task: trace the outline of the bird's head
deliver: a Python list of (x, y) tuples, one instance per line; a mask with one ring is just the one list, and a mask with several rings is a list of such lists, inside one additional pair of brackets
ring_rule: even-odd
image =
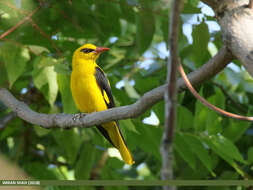
[(99, 56), (102, 52), (110, 50), (108, 49), (110, 48), (100, 47), (96, 47), (95, 45), (91, 44), (86, 44), (77, 49), (74, 53), (74, 57), (78, 57), (80, 59), (90, 60), (94, 60), (95, 61)]

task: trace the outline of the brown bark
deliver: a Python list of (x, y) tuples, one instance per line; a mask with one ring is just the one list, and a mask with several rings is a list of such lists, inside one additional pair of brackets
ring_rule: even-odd
[(248, 0), (204, 0), (202, 1), (212, 7), (216, 14), (217, 18), (222, 30), (223, 41), (232, 54), (237, 58), (250, 74), (253, 77), (253, 11), (251, 8), (252, 2)]

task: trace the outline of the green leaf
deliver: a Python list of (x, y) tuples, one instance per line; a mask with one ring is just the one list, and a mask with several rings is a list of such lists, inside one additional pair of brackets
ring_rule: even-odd
[(45, 179), (52, 179), (50, 180), (57, 179), (57, 172), (56, 174), (55, 170), (50, 170), (47, 165), (44, 164), (40, 162), (36, 161), (37, 162), (31, 162), (27, 163), (24, 165), (25, 171), (31, 175), (31, 177), (33, 177), (40, 180)]
[(106, 60), (106, 65), (102, 68), (106, 71), (114, 66), (116, 66), (116, 64), (121, 63), (123, 62), (121, 61), (125, 58), (126, 52), (126, 50), (121, 48), (114, 47), (110, 49), (109, 54), (109, 55)]
[(194, 7), (196, 7), (198, 5), (199, 1), (200, 0), (189, 0), (190, 4)]
[(248, 156), (248, 161), (249, 163), (253, 163), (253, 147), (250, 147), (248, 150), (248, 154), (247, 152)]
[[(102, 171), (101, 178), (104, 180), (109, 180), (107, 179), (115, 180), (113, 179), (117, 180), (124, 179), (121, 172), (115, 172), (115, 170), (119, 170), (119, 168), (122, 168), (124, 164), (122, 164), (124, 163), (116, 158), (110, 157), (109, 157), (106, 162), (103, 168), (102, 167)], [(128, 190), (128, 187), (124, 186), (112, 186), (114, 187), (109, 186), (105, 186), (105, 190)]]
[(161, 17), (160, 19), (161, 25), (161, 29), (163, 34), (163, 38), (166, 44), (166, 47), (168, 43), (169, 31), (169, 19), (166, 17)]
[[(152, 41), (155, 30), (155, 22), (154, 15), (149, 12), (142, 9), (141, 9), (138, 15), (137, 14), (136, 27), (137, 25), (136, 37), (138, 52), (141, 54), (145, 52), (145, 50), (147, 50), (150, 45)], [(150, 5), (149, 2), (151, 1), (140, 0), (141, 5), (145, 8), (143, 9), (150, 9)]]
[(127, 93), (130, 98), (139, 99), (140, 97), (140, 96), (135, 89), (130, 83), (130, 81), (126, 78), (124, 78), (125, 88), (125, 89)]
[(62, 63), (54, 65), (54, 69), (56, 73), (57, 72), (59, 74), (70, 75), (71, 74), (71, 70), (70, 70), (68, 65), (64, 63)]
[(134, 86), (137, 91), (141, 94), (142, 94), (154, 88), (155, 88), (160, 85), (160, 83), (157, 79), (156, 77), (150, 77), (152, 76), (144, 77), (139, 73), (134, 77), (135, 82), (135, 86)]
[(204, 137), (203, 138), (203, 139), (210, 148), (223, 159), (229, 164), (242, 176), (246, 175), (244, 173), (234, 160), (234, 159), (237, 160), (241, 161), (242, 163), (246, 163), (243, 159), (238, 150), (233, 144), (233, 143), (228, 140), (229, 139), (224, 140), (225, 138), (221, 136), (216, 136), (212, 135), (214, 136)]
[[(220, 132), (222, 132), (222, 127), (221, 123), (222, 119), (217, 113), (212, 110), (208, 108), (199, 101), (196, 102), (195, 115), (194, 122), (196, 130), (199, 131), (203, 131), (207, 128), (208, 134), (217, 134)], [(216, 89), (215, 95), (212, 96), (207, 99), (207, 101), (216, 106), (222, 109), (224, 109), (225, 105), (225, 99), (223, 93), (218, 89)], [(203, 94), (201, 93), (200, 93), (201, 95)]]
[(224, 129), (223, 136), (229, 139), (233, 142), (235, 142), (239, 140), (245, 132), (251, 125), (251, 123), (249, 122), (241, 121), (237, 120), (233, 120), (233, 122), (231, 119), (230, 125)]
[(202, 163), (209, 171), (214, 177), (215, 175), (212, 170), (212, 161), (211, 157), (208, 153), (208, 152), (207, 148), (205, 148), (202, 141), (197, 137), (193, 135), (185, 134), (183, 136), (184, 139), (187, 143), (191, 149), (199, 159)]
[(193, 128), (194, 124), (194, 118), (192, 112), (191, 112), (186, 108), (183, 106), (177, 106), (177, 129), (180, 130)]
[(57, 76), (57, 80), (59, 88), (60, 94), (61, 94), (61, 98), (63, 106), (63, 109), (64, 113), (76, 113), (77, 111), (77, 109), (73, 100), (73, 99), (70, 88), (70, 77), (68, 75), (58, 74)]
[(77, 131), (77, 129), (72, 129), (70, 130), (55, 130), (53, 134), (54, 137), (57, 143), (61, 148), (64, 152), (69, 163), (72, 164), (73, 164), (79, 151), (80, 146), (82, 142), (82, 140), (78, 134)]
[(8, 77), (6, 69), (3, 63), (2, 64), (0, 60), (0, 86), (3, 87), (8, 87)]
[(196, 2), (200, 0), (187, 0), (186, 4), (185, 2), (184, 5), (184, 10), (182, 12), (184, 15), (191, 14), (192, 17), (193, 15), (194, 14), (201, 13), (201, 9), (199, 8), (197, 8), (198, 2)]
[(119, 122), (122, 130), (126, 130), (131, 131), (135, 133), (139, 134), (139, 133), (136, 128), (136, 127), (133, 123), (131, 119), (127, 119), (125, 120), (120, 120)]
[(95, 146), (88, 142), (86, 142), (85, 141), (84, 146), (81, 150), (80, 156), (75, 167), (75, 178), (79, 180), (86, 180), (90, 178), (91, 170), (94, 163), (96, 150), (95, 147)]
[(29, 49), (34, 53), (37, 55), (41, 54), (41, 53), (45, 52), (49, 53), (49, 50), (46, 48), (41, 46), (33, 45), (28, 45)]
[(134, 10), (133, 12), (133, 7), (130, 5), (129, 4), (127, 1), (128, 0), (121, 0), (120, 2), (119, 0), (121, 10), (125, 18), (129, 21), (134, 23), (135, 19)]
[(228, 81), (231, 83), (229, 84), (236, 85), (243, 83), (243, 80), (240, 74), (241, 73), (236, 73), (235, 71), (230, 68), (225, 68), (224, 70)]
[(161, 126), (163, 126), (164, 122), (164, 118), (165, 112), (164, 114), (165, 108), (164, 101), (162, 101), (158, 103), (153, 106), (152, 109), (154, 111), (158, 118)]
[(196, 169), (196, 159), (195, 155), (192, 151), (189, 145), (185, 140), (183, 135), (179, 133), (175, 133), (174, 142), (173, 146), (174, 146), (175, 149), (188, 164), (192, 169)]
[(9, 82), (9, 87), (11, 88), (14, 83), (22, 74), (25, 70), (26, 65), (27, 63), (30, 59), (30, 55), (28, 49), (23, 47), (15, 46), (14, 45), (9, 43), (5, 43), (5, 44), (1, 46), (0, 51), (0, 62), (1, 60), (4, 64), (6, 69)]
[(98, 1), (94, 1), (96, 6), (95, 14), (96, 18), (96, 22), (100, 24), (96, 24), (97, 26), (97, 30), (96, 31), (102, 41), (103, 41), (109, 36), (112, 34), (114, 35), (118, 35), (121, 33), (121, 29), (119, 20), (120, 16), (120, 9), (117, 5), (117, 4), (111, 2), (107, 2), (102, 0), (96, 0)]
[(211, 147), (214, 151), (220, 155), (222, 154), (227, 157), (231, 159), (233, 159), (242, 163), (246, 164), (246, 162), (243, 158), (236, 146), (228, 139), (221, 135), (211, 135), (207, 138), (208, 140), (208, 145), (211, 145)]
[[(42, 92), (49, 103), (52, 108), (53, 106), (55, 101), (58, 93), (57, 74), (54, 69), (54, 67), (53, 65), (57, 64), (57, 60), (50, 57), (39, 56), (41, 57), (37, 57), (34, 61), (34, 68), (32, 74), (35, 87), (42, 91)], [(48, 88), (48, 89), (45, 90), (45, 87), (43, 90), (43, 86), (44, 88), (46, 84)]]
[(213, 104), (222, 109), (226, 108), (225, 107), (225, 99), (224, 95), (220, 89), (218, 88), (216, 88), (215, 93), (215, 95), (214, 95), (209, 98), (208, 99), (209, 102)]
[(47, 135), (50, 131), (51, 133), (51, 130), (43, 128), (39, 126), (34, 125), (34, 129), (37, 135), (40, 137)]
[(208, 44), (210, 37), (209, 30), (208, 32), (208, 27), (206, 23), (202, 21), (201, 24), (198, 25), (193, 28), (192, 36), (193, 38), (193, 46), (192, 50), (193, 60), (194, 61), (196, 66), (200, 66), (206, 62), (210, 57), (210, 55), (207, 49), (208, 48)]
[[(206, 118), (207, 118), (209, 113), (207, 112), (211, 111), (199, 101), (196, 101), (195, 108), (195, 109), (194, 126), (196, 131), (201, 132), (199, 131), (204, 131), (206, 128)], [(200, 94), (201, 95), (202, 95), (201, 91)], [(209, 123), (208, 125), (210, 125)]]
[(238, 179), (239, 175), (238, 177), (238, 174), (232, 171), (224, 171), (221, 175), (220, 179), (225, 180), (234, 180)]
[[(208, 114), (206, 118), (206, 129), (208, 130), (208, 134), (213, 135), (211, 134), (216, 134), (221, 133), (223, 128), (221, 123), (222, 119), (219, 114), (218, 114), (212, 110), (209, 109), (207, 110)], [(216, 89), (215, 94), (207, 99), (207, 101), (216, 106), (222, 109), (224, 109), (225, 105), (225, 98), (223, 94), (220, 89)]]
[(128, 137), (128, 142), (129, 144), (135, 142), (135, 146), (139, 147), (146, 152), (147, 152), (153, 155), (158, 159), (159, 159), (160, 161), (161, 157), (159, 149), (161, 140), (162, 132), (162, 128), (154, 126), (148, 125), (143, 124), (140, 120), (131, 120), (133, 121), (135, 125), (137, 130), (138, 130), (139, 134), (135, 133), (132, 132), (132, 135)]
[[(17, 118), (15, 119), (14, 119), (8, 123), (8, 126), (3, 129), (5, 130), (0, 131), (0, 141), (5, 139), (9, 137), (14, 137), (15, 135), (16, 134), (23, 133), (23, 131), (22, 127), (19, 126), (22, 126), (22, 120)], [(0, 120), (1, 122), (1, 118)]]
[(209, 135), (215, 135), (222, 132), (223, 128), (222, 123), (221, 124), (222, 119), (219, 114), (218, 114), (212, 110), (207, 110), (207, 114), (208, 112), (206, 119), (206, 128), (208, 132)]

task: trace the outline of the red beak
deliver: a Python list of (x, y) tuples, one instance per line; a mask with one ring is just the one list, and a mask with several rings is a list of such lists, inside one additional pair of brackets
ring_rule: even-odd
[(107, 51), (111, 48), (101, 47), (96, 47), (96, 48), (95, 52), (98, 53), (105, 52), (103, 51)]

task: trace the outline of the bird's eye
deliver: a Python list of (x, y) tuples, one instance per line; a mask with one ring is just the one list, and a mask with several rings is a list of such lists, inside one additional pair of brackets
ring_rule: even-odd
[(84, 48), (80, 50), (81, 52), (85, 53), (89, 53), (94, 51), (94, 49)]

